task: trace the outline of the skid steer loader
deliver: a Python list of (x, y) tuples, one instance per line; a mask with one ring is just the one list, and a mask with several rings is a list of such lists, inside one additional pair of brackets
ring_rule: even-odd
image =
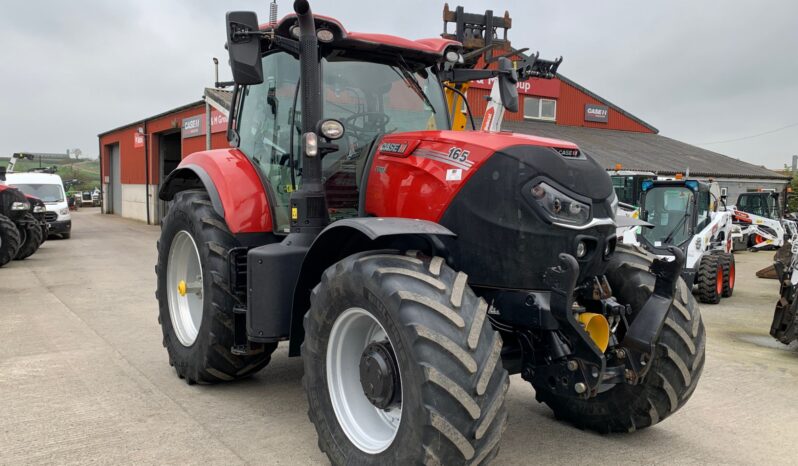
[(687, 284), (698, 288), (699, 301), (716, 305), (722, 297), (730, 297), (734, 289), (736, 271), (732, 247), (732, 214), (721, 207), (720, 189), (717, 182), (701, 182), (697, 180), (676, 179), (672, 180), (647, 180), (642, 182), (642, 193), (640, 201), (641, 219), (652, 224), (654, 228), (639, 228), (634, 232), (627, 232), (624, 236), (624, 243), (642, 246), (645, 250), (662, 257), (668, 257), (667, 247), (677, 247), (684, 253), (686, 260), (682, 275)]

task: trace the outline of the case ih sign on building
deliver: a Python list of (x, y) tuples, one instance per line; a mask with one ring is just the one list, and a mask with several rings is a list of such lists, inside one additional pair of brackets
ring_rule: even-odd
[(608, 121), (609, 108), (603, 105), (585, 104), (585, 121), (607, 123)]
[[(182, 119), (182, 138), (187, 138), (206, 135), (206, 114), (201, 114)], [(214, 110), (211, 115), (211, 133), (217, 133), (225, 131), (227, 127), (227, 117), (219, 112)]]

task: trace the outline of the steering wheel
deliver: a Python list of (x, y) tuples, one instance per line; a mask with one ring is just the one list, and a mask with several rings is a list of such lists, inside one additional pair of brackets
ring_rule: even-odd
[[(347, 130), (356, 135), (360, 133), (385, 133), (386, 127), (390, 120), (389, 116), (381, 112), (359, 112), (343, 118), (342, 122)], [(367, 122), (372, 128), (367, 128), (366, 126)], [(362, 120), (362, 124), (360, 125), (356, 124)]]

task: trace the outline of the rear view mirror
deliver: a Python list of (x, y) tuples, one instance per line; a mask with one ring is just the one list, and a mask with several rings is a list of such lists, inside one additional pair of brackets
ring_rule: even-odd
[(263, 83), (263, 73), (258, 20), (255, 12), (235, 11), (226, 13), (227, 39), (227, 47), (229, 55), (229, 63), (231, 67), (234, 83), (241, 85), (251, 85)]
[(507, 111), (514, 112), (518, 112), (518, 103), (517, 74), (513, 67), (512, 62), (505, 57), (499, 57), (499, 70), (504, 72), (499, 75), (499, 88), (501, 100), (503, 105)]

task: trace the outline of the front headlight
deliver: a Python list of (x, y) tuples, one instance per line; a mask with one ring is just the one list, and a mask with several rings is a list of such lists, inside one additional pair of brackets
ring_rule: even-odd
[(540, 182), (531, 188), (531, 196), (534, 201), (548, 216), (552, 222), (559, 223), (566, 223), (576, 225), (584, 225), (590, 220), (590, 206), (566, 195), (544, 182)]
[(45, 206), (36, 205), (33, 209), (33, 213), (42, 213), (46, 212), (46, 208)]
[(69, 213), (69, 209), (67, 208), (63, 208), (58, 211), (58, 214), (63, 216), (64, 215), (68, 215)]
[(11, 205), (11, 209), (12, 211), (16, 211), (29, 210), (31, 205), (27, 202), (23, 202), (17, 201), (18, 202), (13, 202)]

